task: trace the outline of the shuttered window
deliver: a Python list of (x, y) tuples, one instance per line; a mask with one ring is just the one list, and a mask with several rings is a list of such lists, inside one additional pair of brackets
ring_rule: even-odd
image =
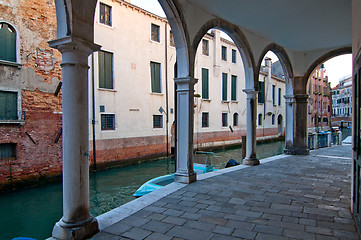
[(278, 105), (281, 106), (282, 93), (281, 88), (278, 88)]
[(18, 119), (17, 108), (17, 92), (1, 91), (0, 92), (0, 120), (16, 120)]
[(222, 101), (227, 101), (227, 79), (228, 77), (227, 73), (222, 73)]
[(227, 61), (227, 47), (223, 46), (221, 48), (221, 59)]
[(236, 50), (232, 49), (232, 63), (236, 63), (236, 52), (237, 54)]
[(209, 70), (204, 68), (202, 68), (202, 99), (209, 99)]
[(272, 99), (273, 105), (276, 105), (276, 86), (274, 85), (272, 85)]
[(9, 25), (5, 23), (0, 23), (0, 60), (10, 61), (12, 62), (16, 62), (16, 33), (14, 28), (13, 28)]
[(265, 91), (264, 82), (259, 82), (259, 88), (258, 99), (258, 103), (264, 103), (265, 101)]
[(161, 93), (161, 64), (159, 63), (154, 62), (150, 62), (151, 80), (151, 87), (152, 93)]
[(156, 42), (160, 42), (160, 28), (159, 26), (155, 24), (151, 24), (151, 40)]
[(226, 113), (222, 113), (222, 127), (227, 127), (228, 125), (228, 114)]
[(233, 118), (233, 126), (238, 126), (238, 113), (234, 113)]
[(231, 77), (231, 99), (232, 101), (236, 101), (237, 99), (237, 76), (233, 75)]
[(103, 51), (99, 51), (98, 53), (99, 57), (99, 88), (112, 89), (113, 89), (113, 54), (108, 52)]
[(112, 26), (112, 21), (111, 6), (105, 5), (107, 4), (100, 3), (100, 23), (110, 26)]
[(15, 160), (16, 158), (16, 144), (12, 143), (3, 143), (5, 144), (0, 144), (0, 160)]
[(202, 115), (202, 127), (205, 128), (205, 127), (209, 127), (209, 113), (207, 112), (203, 112)]

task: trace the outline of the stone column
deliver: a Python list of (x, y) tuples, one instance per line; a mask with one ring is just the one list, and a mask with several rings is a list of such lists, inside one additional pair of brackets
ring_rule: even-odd
[(294, 144), (294, 110), (293, 112), (294, 96), (292, 95), (284, 95), (286, 108), (285, 110), (286, 118), (285, 125), (286, 123), (285, 130), (285, 146), (284, 153), (287, 154), (293, 154)]
[(307, 134), (308, 127), (307, 120), (308, 95), (306, 94), (297, 94), (293, 96), (295, 97), (294, 117), (295, 124), (294, 133), (294, 150), (293, 154), (296, 155), (305, 155), (309, 154), (309, 151), (307, 141), (308, 141)]
[(72, 37), (65, 38), (56, 40), (49, 42), (50, 47), (56, 48), (62, 53), (63, 97), (62, 109), (63, 113), (63, 217), (55, 224), (52, 235), (56, 239), (85, 239), (90, 237), (99, 231), (98, 224), (95, 218), (89, 213), (89, 158), (88, 153), (89, 139), (88, 92), (88, 57), (94, 50), (98, 50), (100, 46)]
[(175, 78), (175, 82), (177, 86), (176, 94), (177, 102), (177, 114), (176, 125), (177, 129), (176, 152), (176, 165), (175, 182), (186, 183), (191, 183), (196, 181), (196, 174), (193, 169), (193, 136), (194, 114), (194, 86), (197, 80), (191, 77), (187, 77), (183, 78)]
[(330, 130), (329, 132), (327, 132), (328, 147), (331, 147), (332, 145), (332, 135)]
[(247, 95), (247, 120), (246, 127), (247, 125), (246, 134), (247, 138), (246, 139), (246, 157), (243, 162), (243, 164), (248, 165), (257, 165), (260, 163), (256, 156), (256, 137), (257, 115), (257, 91), (253, 89), (245, 89), (243, 90)]

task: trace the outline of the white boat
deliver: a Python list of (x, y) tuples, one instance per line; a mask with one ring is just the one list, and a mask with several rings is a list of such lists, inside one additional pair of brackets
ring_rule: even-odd
[[(150, 180), (145, 183), (140, 187), (138, 189), (132, 196), (139, 197), (143, 196), (155, 190), (165, 186), (173, 182), (174, 182), (174, 174), (167, 174), (169, 175), (165, 175), (154, 178)], [(193, 165), (194, 171), (195, 171), (197, 175), (209, 172), (215, 171), (217, 169), (214, 169), (211, 163), (211, 159), (214, 157), (214, 153), (210, 152), (203, 152), (197, 151), (194, 155), (194, 159), (195, 163)]]

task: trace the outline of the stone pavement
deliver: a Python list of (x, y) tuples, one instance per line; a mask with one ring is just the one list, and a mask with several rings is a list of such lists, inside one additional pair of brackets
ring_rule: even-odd
[(254, 167), (239, 166), (224, 174), (220, 171), (214, 176), (203, 179), (189, 185), (184, 185), (177, 190), (156, 200), (151, 204), (117, 222), (105, 227), (93, 240), (134, 239), (160, 240), (177, 239), (204, 240), (255, 239), (360, 239), (350, 212), (351, 145), (343, 145), (311, 151), (309, 156), (279, 156)]

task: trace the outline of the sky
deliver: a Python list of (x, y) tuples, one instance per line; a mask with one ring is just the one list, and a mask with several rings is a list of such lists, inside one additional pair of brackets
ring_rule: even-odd
[[(332, 58), (324, 63), (328, 76), (329, 82), (331, 82), (331, 87), (335, 87), (341, 79), (352, 75), (352, 58), (351, 54), (346, 54), (336, 57)], [(162, 17), (166, 17), (162, 9), (157, 0), (130, 0), (131, 3), (140, 7), (146, 10)], [(275, 59), (275, 55), (270, 55), (266, 54), (274, 61)]]

